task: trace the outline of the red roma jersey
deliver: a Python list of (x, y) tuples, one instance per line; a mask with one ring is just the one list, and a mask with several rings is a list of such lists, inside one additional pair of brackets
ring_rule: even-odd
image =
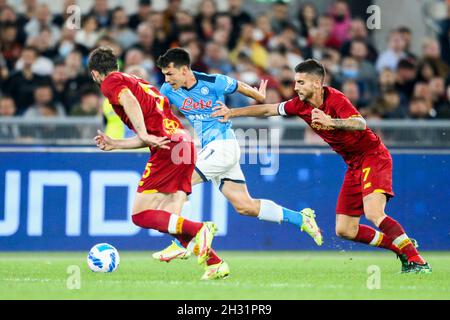
[(101, 85), (101, 91), (111, 104), (116, 113), (121, 119), (131, 130), (135, 131), (131, 122), (119, 102), (120, 94), (128, 88), (138, 101), (143, 114), (146, 128), (148, 133), (157, 136), (165, 136), (175, 141), (173, 135), (184, 134), (182, 125), (178, 118), (172, 112), (168, 99), (164, 96), (154, 87), (144, 80), (129, 74), (118, 72), (111, 72), (104, 80)]
[[(290, 100), (281, 103), (278, 107), (278, 114), (285, 116), (297, 116), (303, 119), (325, 142), (329, 144), (334, 151), (343, 157), (344, 161), (351, 167), (359, 165), (362, 156), (368, 151), (375, 149), (382, 143), (380, 139), (371, 129), (367, 128), (362, 131), (350, 131), (325, 128), (311, 124), (313, 106), (307, 102), (302, 102), (298, 96)], [(333, 88), (324, 86), (324, 102), (319, 109), (332, 118), (337, 119), (346, 119), (360, 115), (357, 110), (343, 93)]]

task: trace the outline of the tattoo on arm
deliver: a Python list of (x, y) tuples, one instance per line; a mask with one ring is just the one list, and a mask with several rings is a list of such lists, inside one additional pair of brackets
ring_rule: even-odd
[(338, 129), (352, 131), (362, 131), (366, 129), (366, 121), (361, 117), (352, 117), (354, 118), (344, 119), (334, 119), (332, 120), (334, 124), (335, 129)]

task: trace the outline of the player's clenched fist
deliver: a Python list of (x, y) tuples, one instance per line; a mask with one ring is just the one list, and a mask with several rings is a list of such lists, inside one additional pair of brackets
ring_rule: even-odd
[(213, 108), (214, 112), (210, 115), (213, 117), (223, 117), (222, 119), (218, 119), (219, 122), (226, 122), (231, 118), (232, 110), (225, 105), (225, 104), (220, 101), (218, 101), (216, 102), (220, 105)]
[(109, 151), (114, 149), (114, 146), (113, 139), (106, 135), (106, 134), (99, 130), (97, 130), (98, 135), (96, 136), (95, 136), (94, 140), (98, 148), (104, 151)]
[(323, 111), (315, 107), (312, 111), (312, 125), (315, 126), (332, 129), (334, 127), (334, 123), (331, 117), (323, 112)]

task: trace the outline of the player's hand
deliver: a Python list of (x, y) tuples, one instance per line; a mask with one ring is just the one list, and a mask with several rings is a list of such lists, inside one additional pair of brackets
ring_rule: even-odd
[(114, 140), (110, 137), (104, 133), (100, 130), (97, 130), (97, 136), (95, 136), (94, 140), (98, 148), (104, 151), (109, 151), (114, 150)]
[(147, 145), (151, 147), (170, 150), (170, 147), (166, 144), (170, 144), (171, 140), (164, 136), (165, 137), (160, 137), (152, 135), (146, 134), (138, 137)]
[(259, 102), (263, 102), (266, 98), (266, 92), (268, 81), (263, 79), (264, 80), (261, 80), (259, 88), (253, 88), (256, 90), (261, 94), (262, 98)]
[(216, 117), (223, 117), (222, 119), (218, 119), (219, 122), (226, 122), (231, 118), (232, 110), (225, 105), (225, 104), (220, 101), (218, 101), (216, 102), (220, 105), (215, 107), (212, 110), (216, 111), (212, 113), (211, 116), (215, 118)]
[(321, 110), (315, 107), (312, 111), (312, 125), (324, 128), (330, 129), (334, 128), (334, 123), (332, 120), (331, 116), (330, 116), (326, 114)]

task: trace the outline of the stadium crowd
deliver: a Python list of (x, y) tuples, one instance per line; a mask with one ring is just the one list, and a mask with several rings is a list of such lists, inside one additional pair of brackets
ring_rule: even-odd
[[(274, 103), (292, 98), (296, 94), (293, 90), (294, 67), (305, 59), (312, 58), (320, 60), (328, 70), (327, 83), (343, 91), (366, 118), (399, 119), (408, 118), (421, 119), (450, 118), (450, 1), (447, 1), (447, 19), (437, 22), (441, 30), (434, 38), (418, 39), (407, 26), (398, 26), (390, 31), (385, 51), (375, 46), (363, 18), (352, 16), (346, 1), (337, 0), (324, 12), (319, 12), (312, 2), (304, 2), (294, 16), (285, 2), (275, 2), (267, 14), (253, 15), (243, 9), (242, 0), (228, 0), (229, 10), (219, 13), (214, 0), (202, 0), (198, 9), (192, 12), (181, 9), (182, 0), (168, 0), (168, 7), (163, 11), (155, 11), (150, 0), (140, 0), (137, 13), (128, 16), (124, 7), (110, 8), (107, 0), (93, 0), (91, 11), (82, 17), (79, 30), (67, 23), (69, 15), (65, 9), (77, 1), (66, 0), (59, 14), (52, 14), (48, 6), (35, 0), (24, 0), (25, 11), (19, 13), (4, 0), (0, 0), (0, 116), (47, 117), (87, 116), (102, 114), (102, 99), (85, 66), (90, 49), (103, 45), (113, 47), (120, 58), (121, 71), (138, 65), (151, 83), (159, 87), (164, 79), (155, 65), (155, 60), (169, 48), (179, 46), (187, 49), (192, 56), (194, 70), (209, 73), (223, 73), (255, 86), (264, 78), (269, 79), (266, 102)], [(236, 93), (227, 102), (232, 106), (241, 106), (254, 103)], [(413, 41), (421, 41), (422, 51), (416, 56), (410, 49)]]

